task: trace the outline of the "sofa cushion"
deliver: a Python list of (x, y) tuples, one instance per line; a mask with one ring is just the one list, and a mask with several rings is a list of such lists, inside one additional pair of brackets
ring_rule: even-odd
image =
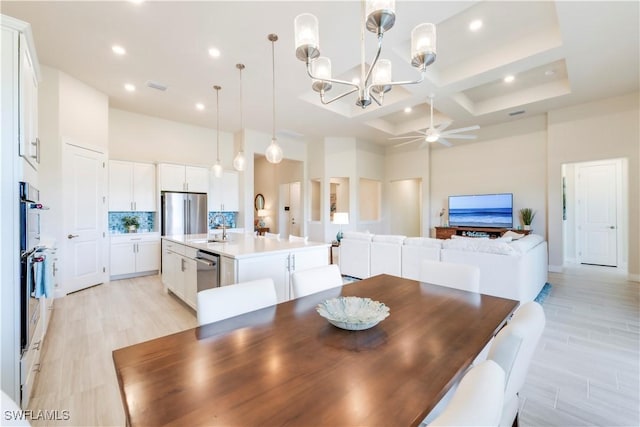
[(402, 244), (403, 242), (406, 238), (406, 236), (400, 235), (374, 235), (371, 242), (385, 243), (398, 244)]
[(521, 254), (510, 246), (512, 244), (504, 241), (497, 241), (497, 239), (473, 238), (466, 238), (464, 239), (451, 239), (443, 242), (443, 249), (453, 249), (465, 251), (482, 252), (506, 255), (511, 255), (513, 256)]
[(413, 246), (421, 246), (428, 247), (441, 248), (443, 240), (439, 239), (424, 237), (409, 237), (404, 240), (403, 244)]
[(521, 233), (514, 232), (514, 231), (509, 230), (503, 234), (502, 237), (511, 237), (513, 241), (521, 238), (525, 236), (525, 234)]
[(519, 253), (525, 253), (545, 240), (541, 235), (534, 234), (530, 234), (522, 238), (515, 241), (510, 244), (515, 251)]
[(371, 241), (373, 234), (366, 232), (345, 231), (344, 233), (343, 231), (343, 239), (347, 239), (362, 240)]

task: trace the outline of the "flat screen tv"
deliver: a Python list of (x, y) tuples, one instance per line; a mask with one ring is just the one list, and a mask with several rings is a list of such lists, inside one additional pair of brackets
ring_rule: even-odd
[(449, 196), (448, 208), (449, 216), (449, 226), (455, 226), (486, 227), (505, 228), (511, 228), (513, 225), (513, 196), (510, 192), (501, 194), (465, 195), (453, 196)]

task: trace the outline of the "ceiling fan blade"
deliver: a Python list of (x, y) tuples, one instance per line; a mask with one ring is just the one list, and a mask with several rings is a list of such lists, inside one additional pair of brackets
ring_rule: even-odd
[(411, 135), (409, 136), (403, 136), (388, 138), (388, 140), (395, 140), (406, 139), (417, 138), (421, 136), (419, 135)]
[(480, 129), (480, 126), (476, 125), (472, 126), (462, 128), (452, 129), (448, 131), (444, 132), (440, 132), (443, 133), (459, 133), (471, 131), (475, 130)]
[(395, 148), (405, 145), (415, 142), (419, 141), (423, 141), (425, 139), (421, 138), (420, 138), (409, 141), (403, 142), (399, 144), (394, 145), (394, 149)]
[(442, 131), (449, 127), (452, 123), (452, 121), (446, 121), (448, 122), (444, 122), (437, 126), (436, 129), (439, 133), (442, 133)]
[(451, 147), (453, 144), (446, 140), (447, 139), (439, 138), (438, 141), (441, 144), (448, 147)]
[(475, 139), (478, 137), (475, 135), (467, 135), (449, 134), (445, 134), (447, 133), (440, 135), (451, 139), (461, 139), (470, 140)]

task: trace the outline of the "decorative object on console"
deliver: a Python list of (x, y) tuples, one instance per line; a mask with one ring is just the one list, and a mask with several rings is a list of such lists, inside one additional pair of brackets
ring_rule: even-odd
[(257, 213), (258, 219), (259, 217), (258, 224), (259, 228), (265, 228), (266, 226), (264, 219), (264, 218), (268, 216), (268, 211), (265, 209), (258, 209)]
[(240, 80), (240, 125), (241, 135), (240, 148), (233, 161), (234, 168), (238, 171), (244, 171), (246, 161), (243, 149), (244, 149), (244, 137), (243, 114), (243, 102), (242, 79), (242, 71), (245, 67), (245, 65), (240, 63), (235, 66), (239, 70)]
[(221, 178), (223, 170), (220, 160), (219, 155), (219, 91), (221, 88), (221, 86), (216, 85), (212, 87), (216, 90), (216, 154), (217, 158), (216, 162), (212, 168), (212, 170), (216, 178)]
[(423, 141), (419, 148), (426, 146), (429, 143), (437, 142), (448, 147), (453, 145), (443, 137), (446, 137), (452, 139), (464, 139), (469, 140), (478, 138), (474, 135), (459, 135), (459, 133), (466, 132), (479, 129), (481, 127), (477, 125), (456, 129), (444, 130), (449, 127), (453, 121), (445, 121), (437, 126), (434, 126), (433, 112), (434, 96), (432, 93), (429, 98), (430, 108), (430, 125), (422, 131), (417, 131), (417, 135), (404, 136), (389, 138), (389, 140), (394, 140), (409, 139), (411, 140), (395, 145), (395, 147), (399, 147), (408, 144), (419, 141)]
[(340, 225), (340, 229), (336, 236), (336, 241), (340, 242), (343, 236), (342, 227), (342, 225), (348, 225), (349, 221), (348, 212), (335, 212), (333, 215), (333, 224), (337, 224)]
[[(312, 89), (319, 93), (322, 104), (328, 104), (355, 92), (359, 93), (355, 104), (364, 109), (373, 101), (382, 107), (385, 94), (395, 85), (417, 84), (424, 80), (426, 68), (436, 60), (436, 26), (428, 22), (418, 25), (411, 31), (411, 65), (420, 71), (420, 76), (417, 80), (392, 82), (391, 61), (380, 58), (384, 33), (393, 27), (395, 20), (395, 0), (363, 0), (360, 45), (361, 52), (360, 75), (358, 79), (353, 81), (340, 80), (331, 77), (331, 63), (328, 57), (320, 57), (318, 19), (313, 15), (305, 12), (294, 19), (295, 35), (296, 57), (306, 63), (307, 74), (312, 78)], [(378, 45), (376, 54), (368, 70), (365, 60), (365, 25), (367, 30), (377, 35)], [(329, 100), (325, 100), (325, 92), (332, 88), (332, 83), (351, 86), (349, 90)]]
[(278, 145), (276, 137), (276, 117), (275, 98), (276, 94), (275, 87), (275, 50), (274, 46), (279, 37), (275, 34), (269, 34), (268, 39), (272, 45), (272, 64), (273, 86), (273, 122), (272, 137), (270, 145), (267, 148), (265, 154), (267, 161), (275, 164), (280, 163), (283, 157), (283, 153), (282, 148)]
[(126, 232), (134, 233), (136, 232), (140, 225), (139, 221), (137, 216), (124, 216), (121, 220)]
[(530, 208), (522, 208), (521, 210), (520, 208), (520, 213), (524, 229), (525, 230), (531, 230), (531, 225), (536, 213)]

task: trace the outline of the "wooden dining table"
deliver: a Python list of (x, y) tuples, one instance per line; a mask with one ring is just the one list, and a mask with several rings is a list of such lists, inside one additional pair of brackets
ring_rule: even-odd
[[(389, 275), (380, 275), (256, 311), (116, 350), (113, 357), (128, 425), (136, 426), (417, 426), (454, 384), (458, 382), (475, 358), (518, 306), (517, 301), (442, 287)], [(368, 330), (352, 331), (340, 329), (329, 323), (316, 312), (317, 303), (339, 295), (366, 297), (382, 302), (390, 308), (390, 316)]]

